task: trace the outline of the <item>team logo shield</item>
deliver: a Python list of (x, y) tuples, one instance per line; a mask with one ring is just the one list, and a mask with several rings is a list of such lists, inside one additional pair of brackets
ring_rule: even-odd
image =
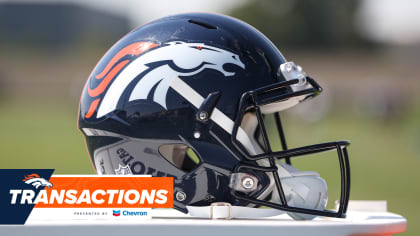
[(131, 169), (130, 169), (129, 165), (121, 166), (123, 165), (119, 164), (119, 168), (117, 169), (115, 169), (115, 174), (118, 175), (132, 175)]

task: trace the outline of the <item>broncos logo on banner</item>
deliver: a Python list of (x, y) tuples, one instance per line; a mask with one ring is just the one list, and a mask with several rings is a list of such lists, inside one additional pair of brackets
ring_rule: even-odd
[(34, 174), (27, 175), (22, 181), (33, 186), (37, 189), (40, 187), (46, 187), (50, 188), (53, 187), (53, 184), (47, 180), (43, 178), (41, 178), (38, 174), (34, 173)]
[[(130, 94), (128, 100), (131, 101), (153, 97), (153, 101), (159, 104), (167, 110), (166, 97), (171, 82), (173, 78), (181, 76), (191, 76), (200, 72), (206, 69), (213, 69), (223, 73), (224, 76), (231, 76), (236, 73), (224, 70), (223, 66), (226, 64), (233, 64), (245, 69), (245, 65), (241, 61), (238, 55), (228, 51), (201, 43), (189, 43), (178, 41), (173, 41), (164, 44), (158, 48), (156, 44), (145, 42), (138, 42), (125, 47), (114, 56), (102, 72), (95, 76), (98, 79), (103, 79), (99, 85), (94, 89), (88, 88), (88, 94), (93, 98), (103, 94), (105, 92), (102, 99), (98, 98), (92, 101), (89, 109), (85, 115), (85, 118), (90, 118), (97, 109), (96, 118), (100, 118), (117, 109), (117, 105), (121, 96), (132, 81), (141, 76), (141, 77)], [(129, 54), (135, 55), (139, 55), (145, 53), (132, 61), (124, 60), (116, 64), (120, 59)], [(155, 47), (155, 49), (147, 51)], [(155, 94), (151, 94), (153, 90)]]

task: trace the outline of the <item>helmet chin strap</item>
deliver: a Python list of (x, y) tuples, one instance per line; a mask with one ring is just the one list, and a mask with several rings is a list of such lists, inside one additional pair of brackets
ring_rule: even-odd
[[(278, 170), (284, 192), (289, 206), (309, 209), (324, 210), (328, 199), (328, 194), (326, 182), (321, 178), (317, 172), (307, 171), (300, 171), (293, 167), (282, 162), (279, 162), (278, 166)], [(252, 218), (269, 217), (287, 213), (291, 217), (296, 220), (311, 220), (316, 216), (306, 214), (286, 212), (280, 210), (269, 208), (258, 208), (238, 206), (232, 206), (228, 203), (214, 203), (209, 206), (187, 206), (190, 215), (194, 217), (220, 219), (243, 218)], [(272, 192), (272, 202), (276, 203), (280, 203), (279, 193), (275, 187)]]
[(191, 216), (201, 218), (221, 219), (244, 218), (250, 218), (248, 219), (275, 216), (286, 213), (276, 209), (269, 209), (257, 208), (238, 206), (232, 206), (228, 203), (218, 202), (213, 204), (209, 206), (202, 206), (198, 207), (196, 206), (187, 206), (188, 211)]

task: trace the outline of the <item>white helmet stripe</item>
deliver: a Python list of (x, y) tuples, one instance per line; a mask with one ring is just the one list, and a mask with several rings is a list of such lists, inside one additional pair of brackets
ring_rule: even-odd
[[(198, 109), (205, 99), (197, 92), (181, 79), (176, 77), (171, 81), (170, 85), (174, 90), (188, 101)], [(232, 133), (234, 123), (231, 119), (217, 108), (215, 108), (212, 113), (210, 118), (218, 125), (231, 135)], [(250, 139), (244, 130), (240, 127), (239, 127), (236, 139), (249, 151), (251, 155), (256, 155), (256, 152), (254, 148)]]

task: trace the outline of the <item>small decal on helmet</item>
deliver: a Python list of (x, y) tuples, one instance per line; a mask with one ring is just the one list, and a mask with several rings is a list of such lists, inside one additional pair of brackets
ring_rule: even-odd
[(119, 168), (117, 169), (115, 169), (115, 174), (118, 175), (132, 175), (131, 169), (130, 169), (129, 165), (121, 166), (123, 165), (119, 164)]

